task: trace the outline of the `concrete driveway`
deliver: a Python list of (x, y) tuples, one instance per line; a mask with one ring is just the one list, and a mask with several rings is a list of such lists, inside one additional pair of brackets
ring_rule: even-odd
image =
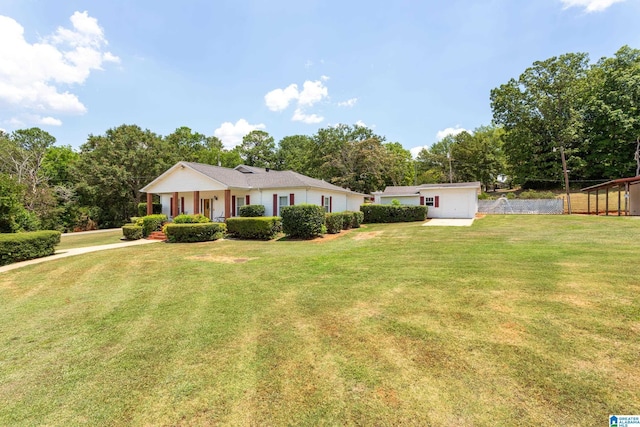
[(99, 251), (119, 248), (160, 242), (159, 240), (153, 240), (141, 239), (139, 240), (96, 246), (77, 248), (58, 251), (53, 255), (45, 257), (14, 263), (0, 267), (0, 273), (23, 267), (29, 265), (38, 264), (44, 262), (81, 254)]

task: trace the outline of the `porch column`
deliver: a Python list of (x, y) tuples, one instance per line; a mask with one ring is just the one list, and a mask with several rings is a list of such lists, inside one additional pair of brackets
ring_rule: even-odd
[(153, 194), (151, 193), (147, 193), (146, 196), (147, 203), (146, 210), (146, 214), (148, 215), (152, 215), (153, 213)]
[(230, 218), (231, 216), (231, 192), (228, 188), (224, 193), (225, 213), (225, 219)]
[(200, 205), (200, 198), (199, 191), (194, 191), (193, 194), (193, 203), (194, 211), (193, 209), (194, 214), (198, 214), (200, 213), (199, 209)]
[(179, 206), (180, 201), (179, 198), (179, 194), (178, 192), (174, 192), (173, 195), (173, 210), (172, 208), (173, 215), (174, 217), (178, 215), (179, 213)]

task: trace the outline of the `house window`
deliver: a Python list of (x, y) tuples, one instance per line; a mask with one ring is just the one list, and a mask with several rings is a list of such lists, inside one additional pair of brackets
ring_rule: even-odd
[(289, 197), (287, 196), (279, 196), (278, 201), (278, 214), (282, 213), (281, 212), (281, 208), (289, 205)]
[(236, 209), (235, 216), (240, 216), (240, 207), (245, 205), (245, 197), (236, 197)]
[(330, 197), (328, 196), (324, 196), (323, 199), (324, 208), (326, 213), (330, 212)]
[(433, 207), (434, 205), (434, 197), (425, 197), (425, 205), (428, 206)]

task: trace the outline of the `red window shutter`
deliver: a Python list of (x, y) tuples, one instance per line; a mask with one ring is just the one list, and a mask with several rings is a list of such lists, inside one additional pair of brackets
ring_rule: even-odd
[(321, 206), (324, 207), (325, 203), (325, 197), (323, 194), (321, 197)]
[(329, 211), (331, 214), (332, 210), (332, 196), (330, 196), (329, 199)]
[(435, 196), (434, 201), (434, 207), (437, 208), (439, 207), (439, 196)]
[(180, 213), (184, 213), (185, 212), (184, 205), (184, 197), (181, 197), (181, 202)]
[(422, 205), (424, 205), (425, 200), (424, 196), (420, 196), (420, 200), (419, 204)]
[(170, 199), (170, 213), (171, 217), (175, 216), (174, 213), (174, 200), (172, 196)]
[(277, 216), (278, 214), (278, 196), (277, 194), (273, 194), (273, 216)]
[(291, 193), (289, 197), (289, 204), (290, 206), (294, 206), (295, 204), (295, 194), (293, 193)]
[(232, 203), (231, 216), (236, 216), (236, 196), (232, 196)]
[(245, 203), (246, 205), (250, 205), (250, 195), (246, 195), (245, 198)]

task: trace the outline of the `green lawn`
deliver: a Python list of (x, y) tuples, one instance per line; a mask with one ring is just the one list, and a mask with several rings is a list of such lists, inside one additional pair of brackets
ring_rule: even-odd
[(68, 234), (62, 235), (60, 244), (56, 246), (56, 250), (64, 250), (74, 248), (94, 246), (117, 243), (121, 243), (123, 235), (121, 228), (113, 230), (95, 233), (86, 233)]
[(422, 227), (418, 224), (372, 225), (332, 240), (255, 242), (229, 240), (199, 244), (156, 244), (99, 252), (48, 262), (0, 274), (0, 425), (458, 425), (473, 426), (606, 425), (609, 414), (640, 414), (640, 276), (638, 272), (640, 220), (634, 218), (559, 216), (487, 216), (470, 227)]

